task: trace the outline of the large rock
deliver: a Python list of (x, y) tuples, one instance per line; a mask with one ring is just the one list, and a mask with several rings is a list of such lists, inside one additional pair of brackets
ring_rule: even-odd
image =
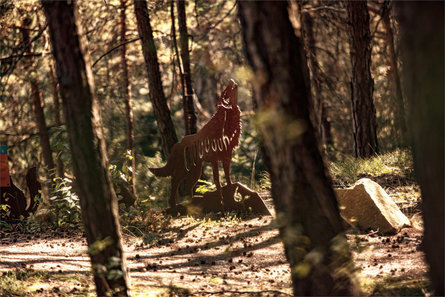
[(371, 229), (376, 230), (384, 234), (396, 234), (403, 226), (410, 226), (410, 220), (403, 214), (395, 203), (383, 189), (380, 185), (367, 178), (363, 178), (356, 182), (353, 187), (346, 189), (335, 189), (336, 194), (339, 205), (341, 215), (350, 225), (358, 227), (363, 230)]

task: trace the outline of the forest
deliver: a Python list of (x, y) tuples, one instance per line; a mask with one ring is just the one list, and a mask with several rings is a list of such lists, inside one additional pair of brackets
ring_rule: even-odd
[(312, 0), (265, 1), (231, 0), (204, 1), (170, 0), (96, 0), (90, 1), (0, 0), (0, 296), (444, 296), (444, 188), (444, 3), (440, 1), (400, 1), (380, 0), (360, 1)]

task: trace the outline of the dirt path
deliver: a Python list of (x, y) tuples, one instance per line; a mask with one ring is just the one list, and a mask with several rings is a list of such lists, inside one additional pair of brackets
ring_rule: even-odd
[[(229, 296), (231, 291), (263, 291), (263, 296), (286, 296), (292, 291), (289, 277), (290, 269), (284, 258), (282, 245), (277, 237), (278, 232), (271, 227), (271, 217), (249, 219), (241, 222), (237, 220), (217, 223), (216, 221), (199, 221), (188, 218), (174, 220), (169, 228), (161, 235), (162, 239), (153, 246), (145, 245), (141, 238), (125, 236), (125, 249), (130, 273), (133, 296), (147, 296), (171, 292), (189, 292), (196, 296), (210, 296), (216, 292), (226, 292)], [(59, 234), (35, 235), (27, 234), (17, 235), (9, 234), (0, 240), (0, 272), (6, 272), (15, 269), (29, 274), (34, 283), (28, 285), (29, 292), (35, 296), (39, 293), (43, 296), (64, 296), (68, 293), (75, 295), (83, 295), (94, 290), (89, 272), (90, 266), (86, 251), (86, 242), (79, 235)], [(46, 271), (37, 284), (32, 276), (42, 271)]]
[[(271, 217), (265, 216), (245, 220), (233, 219), (217, 221), (198, 220), (187, 218), (172, 220), (169, 228), (162, 231), (156, 245), (145, 244), (142, 238), (133, 237), (128, 235), (124, 237), (126, 255), (130, 273), (133, 296), (191, 295), (196, 296), (287, 296), (291, 294), (290, 270), (283, 253), (283, 248)], [(18, 295), (28, 294), (34, 296), (82, 296), (94, 294), (94, 287), (90, 273), (90, 264), (86, 252), (86, 243), (80, 234), (49, 233), (45, 234), (0, 234), (0, 272), (3, 278), (14, 278), (22, 284)], [(372, 234), (348, 235), (364, 288), (378, 295), (382, 291), (378, 284), (393, 284), (399, 282), (401, 286), (408, 289), (412, 287), (418, 291), (407, 291), (411, 295), (419, 291), (419, 287), (426, 287), (425, 266), (422, 253), (418, 249), (421, 239), (421, 231), (411, 228), (403, 230), (396, 236), (389, 237)]]

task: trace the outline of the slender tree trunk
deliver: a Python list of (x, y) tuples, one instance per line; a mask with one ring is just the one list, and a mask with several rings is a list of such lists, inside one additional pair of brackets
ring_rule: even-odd
[(189, 39), (186, 21), (185, 0), (176, 0), (177, 8), (180, 39), (181, 56), (183, 73), (182, 82), (183, 86), (185, 86), (183, 95), (183, 104), (185, 125), (186, 131), (186, 135), (193, 134), (197, 133), (197, 119), (194, 107), (193, 100), (193, 90), (192, 85), (190, 63), (190, 59), (188, 43)]
[(401, 39), (405, 93), (408, 103), (409, 125), (413, 150), (415, 173), (421, 188), (424, 225), (424, 234), (423, 245), (430, 268), (430, 274), (434, 291), (434, 296), (444, 296), (445, 292), (444, 285), (444, 223), (444, 154), (445, 150), (444, 145), (444, 3), (440, 1), (432, 2), (396, 2), (401, 30)]
[(162, 140), (164, 153), (166, 159), (169, 155), (172, 147), (178, 141), (173, 123), (172, 121), (163, 90), (156, 48), (153, 37), (153, 32), (150, 23), (146, 0), (134, 0), (134, 8), (137, 21), (139, 36), (141, 37), (142, 49), (145, 61), (150, 92), (149, 96), (154, 108), (155, 115)]
[(85, 227), (96, 288), (97, 296), (128, 296), (127, 272), (123, 253), (117, 207), (117, 199), (113, 188), (109, 171), (99, 105), (96, 95), (90, 57), (87, 51), (85, 36), (81, 28), (77, 8), (77, 1), (41, 1), (48, 21), (52, 45), (56, 63), (56, 68), (68, 131), (72, 156), (73, 168), (78, 188), (83, 220)]
[[(55, 119), (56, 126), (60, 128), (62, 124), (61, 118), (60, 115), (60, 108), (58, 88), (56, 79), (54, 73), (53, 66), (51, 63), (49, 66), (50, 70), (51, 84), (52, 82), (53, 90), (53, 99)], [(64, 165), (61, 157), (61, 153), (59, 151), (57, 158), (56, 157), (57, 172), (57, 176), (61, 178), (65, 177), (64, 176)]]
[(373, 93), (374, 83), (370, 73), (371, 61), (371, 46), (370, 48), (371, 36), (369, 26), (369, 15), (366, 1), (347, 1), (347, 8), (349, 19), (348, 30), (350, 38), (350, 46), (352, 70), (351, 93), (352, 108), (354, 147), (356, 157), (368, 158), (378, 153), (376, 112), (373, 101)]
[(131, 169), (131, 176), (130, 185), (132, 194), (136, 197), (135, 178), (135, 165), (134, 140), (133, 117), (133, 112), (132, 108), (130, 86), (129, 81), (128, 68), (126, 56), (126, 51), (127, 49), (124, 43), (126, 40), (126, 6), (127, 0), (121, 0), (120, 14), (120, 18), (121, 42), (123, 44), (121, 47), (121, 57), (122, 79), (122, 87), (126, 113), (126, 118), (127, 128), (126, 132), (127, 136), (127, 149), (130, 153), (131, 157), (128, 161), (128, 165)]
[[(170, 7), (171, 27), (171, 31), (173, 43), (173, 49), (175, 52), (176, 61), (179, 71), (181, 83), (182, 93), (185, 94), (185, 85), (183, 82), (183, 77), (184, 79), (182, 67), (180, 60), (180, 56), (178, 48), (176, 34), (175, 13), (174, 14), (175, 1), (171, 1)], [(183, 106), (185, 106), (184, 103)]]
[(306, 54), (309, 64), (312, 76), (311, 82), (314, 84), (313, 90), (314, 98), (313, 102), (315, 113), (316, 123), (318, 127), (318, 132), (321, 138), (323, 145), (332, 145), (332, 137), (330, 129), (330, 124), (327, 118), (327, 105), (321, 93), (320, 76), (316, 50), (316, 43), (313, 31), (313, 17), (307, 12), (302, 12), (302, 4), (299, 8), (301, 14), (302, 26), (302, 31), (305, 42)]
[[(51, 174), (53, 174), (55, 167), (50, 144), (49, 136), (45, 119), (41, 94), (37, 79), (33, 73), (33, 69), (32, 48), (28, 46), (27, 53), (29, 56), (27, 63), (26, 69), (30, 75), (31, 95), (32, 99), (35, 118), (38, 129), (39, 138), (43, 157), (47, 172), (47, 176), (49, 180), (52, 180)], [(30, 33), (29, 26), (31, 22), (30, 18), (26, 18), (23, 22), (23, 26), (21, 30), (23, 40), (23, 44), (29, 44), (30, 40)]]
[(298, 296), (317, 295), (321, 296), (336, 295), (354, 295), (355, 291), (352, 260), (342, 224), (336, 199), (329, 176), (324, 165), (314, 128), (310, 119), (311, 108), (310, 104), (311, 96), (308, 70), (300, 39), (296, 37), (290, 23), (286, 2), (239, 1), (239, 12), (247, 57), (255, 76), (262, 79), (254, 80), (255, 102), (258, 106), (257, 116), (260, 121), (259, 128), (263, 141), (262, 145), (266, 163), (271, 174), (273, 196), (279, 224), (280, 236), (284, 244), (286, 256), (290, 264), (294, 295)]
[(394, 36), (390, 18), (391, 8), (390, 3), (386, 10), (383, 16), (383, 24), (385, 28), (386, 38), (386, 42), (389, 52), (388, 58), (391, 70), (392, 81), (395, 94), (395, 103), (396, 108), (395, 113), (395, 125), (397, 129), (398, 138), (400, 147), (405, 147), (407, 144), (407, 135), (406, 137), (407, 129), (405, 115), (405, 106), (402, 91), (401, 81), (397, 61), (397, 56), (395, 51)]

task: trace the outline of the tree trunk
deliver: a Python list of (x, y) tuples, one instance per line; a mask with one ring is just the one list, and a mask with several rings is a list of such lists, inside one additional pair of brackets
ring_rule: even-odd
[[(49, 66), (50, 70), (51, 84), (52, 82), (53, 90), (53, 98), (54, 108), (55, 120), (56, 126), (60, 128), (62, 124), (61, 118), (60, 115), (60, 109), (58, 88), (56, 79), (54, 73), (53, 66), (51, 63)], [(63, 162), (61, 158), (61, 154), (59, 151), (57, 158), (56, 157), (57, 171), (57, 176), (61, 178), (65, 177), (64, 176), (64, 166)]]
[(131, 178), (130, 182), (131, 192), (136, 198), (135, 177), (135, 164), (134, 141), (133, 114), (131, 100), (130, 84), (129, 83), (128, 69), (126, 55), (126, 44), (124, 43), (126, 40), (126, 0), (121, 0), (120, 15), (120, 22), (121, 44), (123, 44), (121, 47), (121, 57), (122, 79), (122, 87), (126, 113), (126, 118), (127, 128), (126, 132), (127, 136), (127, 149), (130, 153), (131, 157), (128, 161), (128, 167), (131, 168)]
[(239, 1), (239, 12), (247, 57), (256, 78), (262, 78), (254, 81), (255, 95), (254, 100), (258, 107), (257, 113), (265, 160), (271, 174), (272, 190), (279, 226), (280, 236), (284, 244), (286, 256), (291, 266), (294, 296), (320, 295), (352, 295), (356, 293), (353, 272), (353, 264), (342, 224), (336, 199), (329, 176), (325, 168), (313, 126), (310, 119), (311, 108), (310, 103), (311, 98), (308, 70), (300, 39), (296, 37), (290, 23), (286, 2), (261, 2)]
[(193, 100), (193, 92), (191, 76), (189, 48), (188, 45), (189, 38), (187, 30), (186, 18), (185, 5), (185, 0), (176, 0), (177, 8), (180, 39), (181, 56), (183, 73), (183, 77), (181, 78), (183, 87), (183, 104), (186, 135), (193, 134), (197, 133), (197, 119), (194, 107)]
[(396, 106), (395, 115), (395, 125), (397, 129), (398, 139), (398, 145), (401, 147), (405, 147), (407, 144), (407, 135), (406, 137), (407, 129), (405, 115), (405, 106), (402, 91), (401, 81), (397, 61), (397, 56), (395, 51), (394, 36), (390, 18), (391, 8), (390, 3), (383, 14), (383, 24), (385, 28), (386, 38), (386, 43), (389, 51), (388, 55), (389, 65), (391, 69), (390, 71), (392, 79), (392, 82), (395, 94), (395, 108)]
[(315, 116), (318, 133), (320, 135), (323, 145), (332, 145), (332, 137), (330, 129), (330, 124), (327, 118), (327, 105), (320, 91), (321, 91), (319, 67), (317, 60), (316, 46), (316, 42), (313, 31), (313, 19), (309, 12), (302, 12), (302, 5), (298, 5), (301, 15), (303, 39), (305, 42), (306, 55), (309, 62), (309, 67), (312, 79), (311, 78), (311, 83), (313, 83), (313, 89), (312, 87), (314, 97), (313, 104), (315, 112)]
[(347, 10), (349, 19), (348, 30), (350, 41), (350, 47), (352, 70), (351, 93), (353, 126), (354, 148), (356, 157), (368, 158), (373, 156), (378, 153), (377, 132), (376, 113), (373, 101), (373, 91), (374, 83), (370, 73), (371, 59), (371, 46), (370, 48), (371, 36), (369, 26), (369, 15), (366, 1), (347, 1)]
[(166, 158), (169, 156), (172, 146), (178, 142), (175, 130), (166, 101), (162, 85), (161, 76), (157, 56), (156, 48), (153, 37), (153, 32), (150, 23), (146, 0), (134, 0), (134, 8), (137, 21), (138, 30), (141, 41), (143, 53), (145, 61), (150, 93), (149, 97), (152, 103), (161, 137), (162, 139), (164, 154)]
[(408, 103), (409, 125), (413, 150), (414, 164), (416, 176), (421, 188), (424, 226), (424, 234), (423, 245), (430, 268), (430, 273), (435, 296), (444, 296), (444, 228), (445, 224), (444, 217), (444, 107), (444, 2), (397, 2), (401, 35), (404, 83), (405, 91)]
[[(46, 123), (42, 103), (41, 93), (36, 76), (33, 72), (33, 57), (32, 48), (33, 47), (29, 46), (26, 52), (29, 56), (27, 63), (26, 69), (30, 74), (31, 95), (32, 99), (35, 118), (38, 129), (39, 138), (43, 157), (47, 172), (47, 178), (52, 181), (52, 176), (51, 176), (54, 172), (55, 167), (52, 155), (52, 152)], [(26, 18), (23, 22), (23, 26), (21, 30), (23, 40), (23, 44), (30, 44), (30, 29), (28, 28), (31, 22), (30, 18)]]
[(96, 97), (90, 57), (87, 51), (85, 36), (81, 29), (77, 8), (77, 1), (41, 1), (47, 18), (56, 64), (56, 68), (68, 131), (73, 165), (87, 238), (96, 288), (97, 296), (103, 296), (113, 294), (113, 296), (128, 296), (127, 273), (121, 241), (120, 227), (118, 219), (117, 200), (112, 184), (109, 171), (99, 105)]

